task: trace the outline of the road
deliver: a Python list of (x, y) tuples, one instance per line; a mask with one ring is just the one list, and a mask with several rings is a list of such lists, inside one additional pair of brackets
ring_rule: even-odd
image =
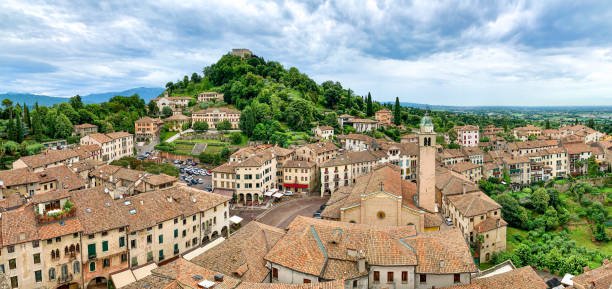
[(286, 228), (296, 216), (300, 215), (303, 216), (312, 217), (313, 213), (319, 209), (321, 205), (327, 202), (327, 198), (313, 197), (315, 198), (307, 198), (290, 201), (286, 204), (283, 204), (273, 208), (266, 214), (258, 220), (259, 222), (274, 226), (281, 228)]

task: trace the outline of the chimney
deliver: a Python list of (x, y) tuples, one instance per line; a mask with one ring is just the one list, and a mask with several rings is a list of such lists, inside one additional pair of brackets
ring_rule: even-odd
[(500, 226), (500, 219), (497, 219), (496, 222), (496, 227), (499, 228)]
[(366, 259), (363, 250), (359, 250), (358, 255), (357, 264), (358, 262), (358, 270), (360, 273), (365, 272), (367, 272), (366, 263)]
[(167, 199), (167, 201), (171, 203), (173, 200), (171, 196), (168, 196)]
[(440, 268), (444, 268), (445, 264), (444, 260), (440, 260), (439, 262), (439, 266)]
[(462, 194), (466, 194), (466, 186), (467, 186), (465, 182), (463, 182), (462, 185)]
[(224, 278), (224, 275), (219, 273), (220, 274), (215, 274), (214, 277), (214, 281), (217, 282), (223, 282)]

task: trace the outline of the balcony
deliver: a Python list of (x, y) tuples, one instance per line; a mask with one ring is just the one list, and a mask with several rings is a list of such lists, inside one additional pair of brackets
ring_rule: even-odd
[(58, 285), (61, 285), (72, 282), (73, 278), (73, 275), (71, 274), (67, 274), (69, 275), (62, 275), (58, 276), (57, 281)]
[(46, 214), (37, 214), (36, 216), (39, 224), (43, 224), (55, 222), (60, 220), (74, 217), (76, 215), (76, 211), (75, 207), (71, 207), (67, 209), (58, 210), (55, 212), (49, 211), (51, 212), (46, 212)]

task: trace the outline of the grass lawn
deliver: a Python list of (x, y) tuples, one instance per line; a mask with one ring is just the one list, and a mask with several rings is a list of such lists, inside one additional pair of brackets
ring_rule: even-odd
[(591, 240), (592, 235), (589, 226), (584, 225), (573, 227), (570, 231), (570, 235), (571, 239), (575, 241), (578, 245), (586, 247), (586, 248), (595, 249), (603, 253), (608, 255), (612, 255), (612, 242), (605, 243), (593, 242)]
[(481, 270), (485, 270), (490, 268), (494, 266), (494, 264), (490, 263), (480, 263), (479, 268)]
[(175, 142), (175, 153), (183, 155), (190, 155), (192, 150), (194, 146), (194, 144), (190, 143), (185, 143), (181, 141), (182, 142)]
[(179, 132), (173, 131), (168, 131), (166, 132), (161, 132), (160, 135), (160, 141), (162, 142), (171, 137), (177, 134)]
[(528, 233), (527, 231), (516, 228), (511, 227), (507, 227), (507, 239), (506, 237), (507, 243), (507, 251), (513, 251), (521, 242), (517, 241), (514, 237), (515, 236), (519, 236), (525, 239)]
[(221, 143), (222, 144), (209, 144), (206, 149), (205, 152), (208, 153), (220, 153), (223, 148), (225, 145)]

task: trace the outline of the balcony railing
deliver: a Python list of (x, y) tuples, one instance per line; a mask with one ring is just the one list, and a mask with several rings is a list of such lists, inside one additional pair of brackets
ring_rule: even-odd
[(69, 218), (75, 217), (76, 213), (76, 211), (75, 207), (71, 207), (70, 209), (66, 211), (62, 211), (61, 213), (55, 215), (39, 214), (37, 216), (37, 222), (41, 224), (54, 222)]

